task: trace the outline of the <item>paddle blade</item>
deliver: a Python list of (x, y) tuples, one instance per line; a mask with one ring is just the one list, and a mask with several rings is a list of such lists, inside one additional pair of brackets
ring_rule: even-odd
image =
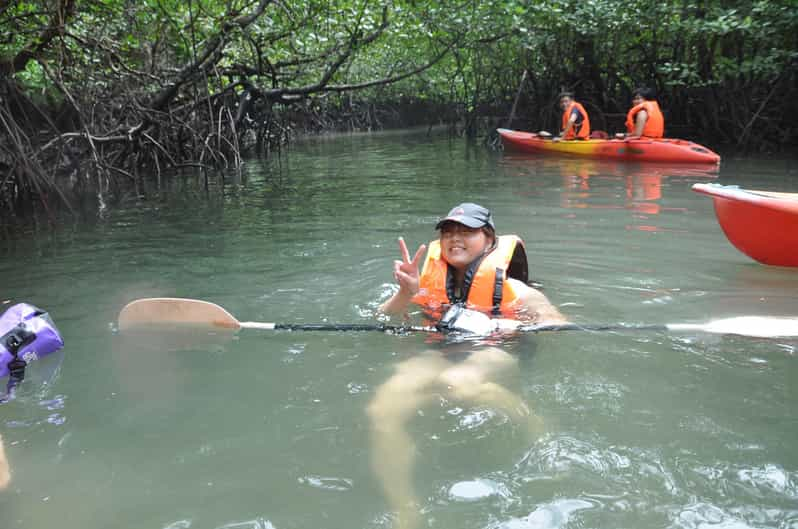
[(798, 337), (798, 318), (750, 316), (743, 316), (711, 321), (705, 324), (668, 324), (667, 328), (674, 331), (695, 330), (719, 334), (728, 334), (766, 338), (789, 337)]
[(119, 330), (122, 331), (149, 326), (153, 327), (178, 326), (218, 327), (237, 330), (242, 326), (233, 316), (220, 306), (209, 302), (199, 300), (179, 298), (147, 298), (132, 301), (121, 310), (118, 319)]

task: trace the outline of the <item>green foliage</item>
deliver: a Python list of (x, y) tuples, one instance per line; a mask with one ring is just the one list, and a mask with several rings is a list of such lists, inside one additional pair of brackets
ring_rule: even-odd
[[(760, 87), (794, 71), (798, 55), (798, 13), (793, 0), (459, 0), (301, 0), (271, 4), (250, 25), (240, 26), (235, 21), (254, 12), (258, 0), (78, 0), (61, 33), (40, 47), (20, 71), (13, 72), (18, 83), (33, 94), (60, 92), (46, 72), (58, 72), (65, 86), (86, 98), (103, 98), (123, 87), (145, 98), (177, 79), (179, 72), (199, 58), (213, 63), (202, 69), (204, 91), (217, 92), (233, 82), (245, 79), (264, 89), (298, 89), (315, 85), (331, 71), (323, 86), (307, 94), (325, 95), (329, 88), (391, 78), (424, 65), (448, 50), (444, 58), (428, 69), (394, 83), (382, 84), (358, 92), (358, 100), (385, 103), (408, 98), (455, 103), (471, 113), (486, 105), (504, 109), (514, 95), (522, 70), (529, 70), (538, 98), (550, 97), (561, 88), (574, 88), (604, 105), (625, 99), (631, 85), (643, 83), (653, 85), (662, 92), (735, 86)], [(69, 2), (53, 0), (47, 3), (17, 1), (0, 10), (0, 58), (7, 65), (24, 50), (36, 48), (44, 30), (52, 25), (58, 6)], [(218, 56), (202, 56), (213, 43), (220, 43)], [(384, 9), (390, 24), (381, 31)], [(374, 32), (381, 33), (374, 40), (363, 40)], [(350, 96), (326, 95), (329, 100)]]

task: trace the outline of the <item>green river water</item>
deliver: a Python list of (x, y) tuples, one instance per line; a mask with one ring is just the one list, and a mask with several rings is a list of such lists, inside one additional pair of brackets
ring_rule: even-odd
[[(391, 528), (395, 518), (372, 468), (368, 403), (400, 363), (439, 346), (430, 336), (245, 330), (232, 337), (199, 333), (176, 340), (118, 334), (116, 316), (125, 303), (142, 297), (173, 296), (211, 300), (244, 321), (373, 323), (375, 308), (393, 291), (392, 261), (399, 257), (397, 236), (404, 236), (412, 250), (435, 237), (434, 222), (458, 202), (475, 201), (492, 208), (499, 233), (517, 233), (526, 241), (532, 276), (564, 314), (577, 323), (695, 323), (741, 315), (798, 316), (798, 270), (761, 266), (731, 247), (716, 222), (710, 198), (690, 191), (692, 183), (710, 181), (784, 191), (798, 191), (797, 160), (725, 158), (718, 173), (690, 166), (630, 165), (495, 152), (460, 140), (411, 132), (314, 140), (295, 144), (278, 158), (247, 161), (242, 180), (205, 183), (199, 175), (176, 179), (144, 200), (133, 195), (96, 216), (48, 231), (23, 231), (0, 247), (0, 303), (29, 302), (50, 311), (66, 342), (62, 356), (35, 364), (16, 401), (0, 406), (0, 427), (13, 473), (10, 489), (0, 493), (0, 528), (299, 529)], [(532, 437), (500, 411), (442, 395), (417, 411), (407, 428), (417, 447), (412, 479), (424, 529), (655, 528), (713, 529), (798, 528), (798, 341), (656, 331), (554, 332), (509, 338), (501, 345), (519, 360), (516, 369), (502, 380), (543, 420), (544, 430)]]

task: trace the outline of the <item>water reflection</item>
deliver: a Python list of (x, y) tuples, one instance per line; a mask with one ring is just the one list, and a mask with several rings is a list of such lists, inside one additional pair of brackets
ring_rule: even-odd
[[(511, 173), (526, 177), (532, 174), (559, 174), (561, 179), (560, 206), (566, 209), (626, 209), (645, 219), (650, 215), (657, 215), (666, 211), (686, 211), (680, 207), (666, 207), (662, 205), (663, 190), (675, 181), (718, 178), (718, 166), (680, 164), (642, 163), (600, 160), (542, 157), (514, 154), (505, 154), (500, 163)], [(660, 231), (660, 227), (646, 223), (636, 223), (629, 228), (645, 231)], [(623, 186), (623, 195), (617, 193), (618, 186)]]
[(628, 162), (607, 160), (541, 156), (527, 155), (515, 153), (504, 153), (500, 161), (500, 165), (510, 169), (515, 168), (518, 172), (523, 174), (536, 173), (544, 174), (558, 171), (563, 175), (572, 174), (587, 178), (594, 176), (604, 177), (649, 176), (692, 178), (717, 178), (719, 174), (718, 166), (714, 165), (681, 163), (677, 164)]
[(126, 399), (137, 404), (140, 410), (156, 411), (167, 416), (176, 416), (179, 412), (183, 395), (189, 382), (182, 365), (191, 361), (195, 361), (198, 354), (207, 355), (224, 350), (235, 338), (234, 331), (224, 330), (210, 332), (205, 329), (148, 328), (140, 331), (131, 330), (118, 334), (113, 342), (112, 353), (114, 373), (118, 374), (115, 389)]

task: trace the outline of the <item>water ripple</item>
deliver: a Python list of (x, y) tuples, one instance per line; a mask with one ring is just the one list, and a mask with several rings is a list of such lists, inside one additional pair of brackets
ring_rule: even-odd
[(65, 423), (67, 418), (60, 414), (56, 413), (52, 414), (47, 417), (46, 422), (51, 423), (49, 424), (61, 425)]
[(591, 379), (585, 380), (575, 380), (569, 376), (554, 385), (554, 394), (557, 401), (562, 404), (566, 405), (573, 411), (584, 411), (588, 409), (588, 404), (592, 406), (599, 405), (609, 412), (618, 413), (621, 409), (621, 402), (623, 397), (629, 390), (623, 385), (615, 382), (611, 382), (602, 377), (593, 375)]
[(498, 414), (490, 409), (483, 409), (479, 410), (473, 410), (467, 413), (459, 415), (458, 426), (449, 431), (456, 431), (479, 430), (484, 425), (490, 423), (493, 419), (498, 418)]
[(275, 526), (269, 521), (262, 518), (258, 518), (256, 519), (247, 521), (239, 522), (234, 522), (223, 525), (216, 528), (217, 529), (275, 529)]
[(779, 497), (783, 500), (790, 501), (798, 500), (798, 480), (794, 475), (777, 464), (765, 464), (759, 467), (735, 466), (721, 463), (717, 463), (711, 466), (705, 465), (699, 465), (687, 470), (693, 473), (691, 481), (703, 480), (706, 487), (711, 486), (727, 495), (738, 497), (748, 496), (752, 501), (767, 498), (773, 500)]
[(163, 529), (187, 529), (191, 527), (192, 523), (190, 520), (178, 520), (163, 527)]
[(347, 390), (349, 394), (356, 394), (365, 393), (369, 391), (369, 385), (364, 383), (351, 382), (347, 384)]
[(779, 466), (771, 464), (767, 464), (760, 468), (746, 469), (741, 469), (737, 471), (737, 477), (741, 482), (749, 485), (757, 489), (766, 489), (766, 492), (773, 491), (787, 496), (791, 499), (798, 499), (798, 491), (794, 482), (791, 478), (789, 473)]
[(298, 478), (299, 483), (318, 489), (333, 491), (350, 491), (353, 487), (353, 482), (351, 479), (335, 477), (328, 477), (311, 475)]
[(559, 436), (539, 443), (526, 453), (517, 466), (529, 468), (538, 473), (560, 473), (577, 469), (583, 469), (603, 475), (611, 473), (615, 474), (630, 467), (630, 460), (628, 456), (618, 453), (610, 448), (598, 449), (592, 443), (566, 436)]
[(65, 405), (66, 396), (62, 395), (57, 395), (52, 399), (46, 400), (42, 400), (38, 403), (42, 406), (51, 411), (63, 409)]
[(573, 514), (579, 511), (594, 508), (594, 504), (585, 500), (575, 499), (557, 499), (559, 500), (544, 504), (538, 507), (526, 517), (520, 518), (515, 518), (495, 524), (489, 526), (490, 529), (551, 529), (567, 527)]
[(707, 502), (694, 502), (675, 511), (669, 529), (760, 529), (767, 527), (786, 529), (794, 528), (798, 522), (798, 509), (782, 511), (761, 506), (747, 505), (725, 509)]
[(491, 479), (480, 478), (473, 480), (457, 482), (448, 489), (447, 494), (451, 500), (461, 502), (471, 502), (492, 497), (497, 497), (505, 499), (510, 498), (511, 494), (507, 486), (502, 483)]

